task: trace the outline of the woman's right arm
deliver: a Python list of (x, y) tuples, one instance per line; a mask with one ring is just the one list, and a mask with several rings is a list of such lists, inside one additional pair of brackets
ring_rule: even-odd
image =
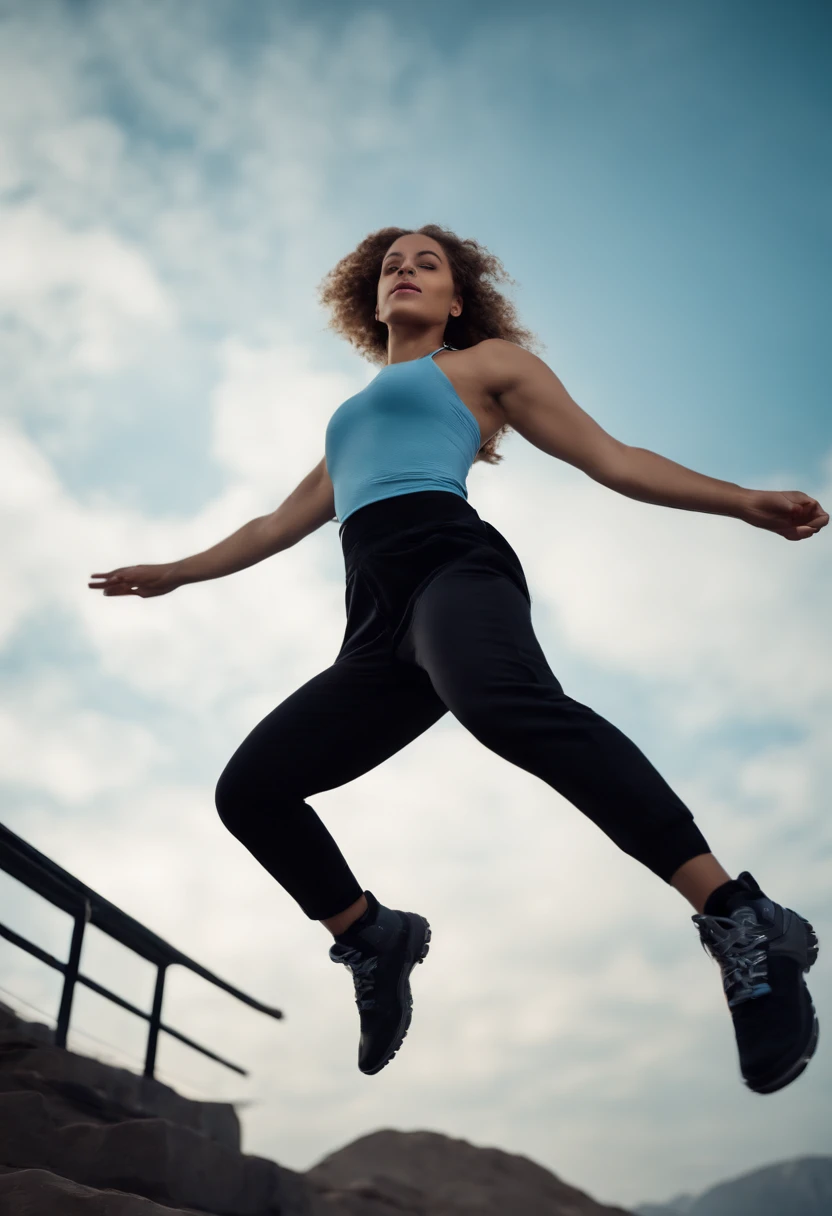
[(164, 594), (184, 584), (218, 578), (239, 571), (291, 547), (335, 517), (334, 494), (324, 458), (273, 513), (251, 520), (231, 535), (205, 551), (173, 563), (125, 567), (90, 576), (105, 582), (87, 584), (93, 589), (102, 589), (105, 595), (138, 595), (144, 598)]

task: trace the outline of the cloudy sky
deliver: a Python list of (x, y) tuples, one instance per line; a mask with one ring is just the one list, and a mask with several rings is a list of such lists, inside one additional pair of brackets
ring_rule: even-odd
[[(260, 718), (335, 659), (344, 633), (344, 570), (336, 522), (267, 563), (157, 599), (106, 598), (86, 587), (92, 572), (195, 554), (278, 505), (321, 458), (329, 415), (377, 373), (327, 328), (316, 285), (338, 259), (379, 226), (439, 223), (488, 246), (516, 282), (506, 288), (571, 395), (616, 438), (749, 488), (798, 489), (832, 504), (830, 384), (830, 9), (822, 3), (551, 3), (290, 4), (0, 1), (0, 303), (2, 544), (0, 760), (4, 824), (204, 966), (287, 1015), (278, 1023), (186, 973), (168, 973), (165, 1020), (250, 1070), (244, 1079), (162, 1035), (157, 1075), (191, 1097), (240, 1101), (245, 1150), (302, 1171), (354, 1138), (383, 1127), (432, 1130), (529, 1156), (605, 1203), (661, 1200), (794, 1155), (830, 1151), (832, 1060), (824, 1033), (807, 1073), (780, 1093), (762, 1098), (743, 1087), (718, 965), (702, 950), (689, 905), (541, 781), (486, 750), (450, 715), (374, 772), (312, 800), (362, 883), (388, 905), (421, 911), (434, 929), (430, 955), (413, 975), (414, 1021), (400, 1053), (376, 1078), (357, 1071), (358, 1016), (349, 974), (328, 960), (329, 932), (309, 919), (217, 819), (213, 788), (229, 757)], [(809, 983), (823, 1023), (832, 1006), (826, 939), (831, 941), (832, 530), (799, 544), (730, 519), (645, 505), (613, 493), (512, 434), (499, 467), (478, 464), (468, 477), (469, 500), (514, 546), (528, 575), (536, 634), (567, 693), (607, 717), (637, 743), (692, 810), (713, 850), (732, 875), (749, 868), (769, 895), (815, 923), (822, 951)], [(147, 1025), (79, 987), (70, 1047), (141, 1071)], [(54, 1025), (60, 976), (0, 941), (0, 1000)], [(67, 957), (69, 920), (0, 872), (0, 918), (53, 953)], [(88, 930), (81, 969), (149, 1010), (154, 972), (96, 930)]]

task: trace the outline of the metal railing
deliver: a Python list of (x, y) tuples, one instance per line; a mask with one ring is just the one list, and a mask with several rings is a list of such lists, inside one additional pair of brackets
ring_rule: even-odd
[[(281, 1020), (283, 1011), (262, 1004), (224, 981), (170, 945), (143, 925), (88, 887), (0, 823), (0, 868), (70, 915), (74, 922), (68, 962), (62, 962), (0, 922), (0, 936), (65, 975), (54, 1044), (65, 1049), (75, 985), (80, 983), (148, 1022), (149, 1028), (144, 1076), (153, 1078), (158, 1037), (160, 1029), (197, 1051), (243, 1076), (248, 1076), (247, 1071), (197, 1043), (160, 1020), (166, 969), (175, 964), (185, 967), (254, 1009)], [(158, 967), (152, 1009), (149, 1014), (80, 972), (79, 967), (84, 931), (88, 922)]]

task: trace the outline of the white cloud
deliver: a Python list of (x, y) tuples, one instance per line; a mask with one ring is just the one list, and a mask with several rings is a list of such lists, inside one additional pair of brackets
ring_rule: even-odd
[[(483, 495), (521, 547), (536, 603), (545, 608), (571, 651), (649, 683), (673, 727), (688, 734), (738, 717), (748, 721), (785, 720), (811, 730), (828, 720), (832, 645), (825, 622), (832, 608), (832, 562), (826, 535), (797, 543), (729, 518), (650, 506), (611, 492), (565, 466), (550, 467), (523, 454), (530, 471), (522, 495), (511, 493), (509, 466), (485, 486)], [(832, 459), (826, 458), (826, 480), (813, 491), (823, 504), (832, 500)], [(790, 488), (801, 478), (789, 471), (764, 477), (771, 487)], [(546, 527), (541, 535), (540, 520), (545, 513)], [(538, 545), (524, 539), (540, 536)]]
[(47, 167), (63, 185), (88, 197), (106, 197), (119, 189), (119, 181), (125, 170), (124, 158), (126, 141), (123, 131), (112, 121), (100, 115), (84, 115), (68, 121), (62, 121), (57, 116), (49, 126), (35, 130), (31, 151), (32, 159)]
[(4, 708), (0, 709), (0, 771), (5, 782), (42, 792), (58, 803), (85, 810), (98, 795), (133, 788), (146, 781), (157, 762), (169, 756), (168, 750), (150, 726), (120, 721), (112, 716), (80, 706), (70, 679), (49, 673), (8, 696)]
[(52, 356), (57, 353), (86, 373), (111, 372), (139, 355), (146, 327), (171, 327), (176, 316), (173, 302), (144, 256), (113, 233), (100, 228), (72, 232), (34, 202), (0, 212), (0, 307), (16, 324), (31, 328), (44, 343)]
[[(316, 551), (307, 544), (229, 578), (189, 585), (160, 598), (108, 597), (88, 587), (90, 575), (122, 566), (173, 561), (211, 546), (263, 511), (255, 496), (258, 487), (235, 485), (191, 521), (145, 520), (134, 510), (101, 498), (84, 507), (64, 491), (43, 455), (8, 421), (0, 433), (0, 508), (6, 540), (4, 557), (8, 591), (2, 602), (0, 625), (7, 640), (35, 610), (65, 613), (98, 656), (102, 671), (126, 681), (126, 686), (179, 706), (228, 704), (231, 685), (245, 696), (272, 694), (277, 671), (283, 681), (301, 677), (316, 652), (321, 666), (334, 658), (344, 630), (337, 614), (343, 611), (343, 593), (332, 587), (316, 567)], [(283, 465), (274, 482), (297, 481), (310, 470)], [(301, 588), (301, 602), (283, 592), (286, 587)], [(275, 493), (272, 508), (289, 492)]]
[(336, 405), (359, 390), (375, 373), (375, 369), (358, 378), (320, 368), (315, 350), (283, 326), (268, 345), (255, 346), (235, 337), (226, 338), (220, 352), (222, 379), (213, 395), (212, 456), (235, 478), (252, 487), (254, 493), (273, 497), (278, 487), (288, 495), (295, 485), (287, 485), (284, 454), (290, 444), (292, 467), (308, 465), (307, 472), (319, 462), (324, 453), (326, 424)]

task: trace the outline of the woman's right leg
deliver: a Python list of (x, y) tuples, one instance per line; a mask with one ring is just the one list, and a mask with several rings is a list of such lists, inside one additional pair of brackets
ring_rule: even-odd
[(325, 921), (339, 916), (363, 897), (363, 891), (330, 833), (305, 798), (344, 785), (381, 764), (429, 728), (447, 712), (425, 672), (381, 652), (340, 660), (296, 690), (255, 726), (230, 759), (218, 781), (214, 800), (222, 822), (298, 903), (310, 919)]

